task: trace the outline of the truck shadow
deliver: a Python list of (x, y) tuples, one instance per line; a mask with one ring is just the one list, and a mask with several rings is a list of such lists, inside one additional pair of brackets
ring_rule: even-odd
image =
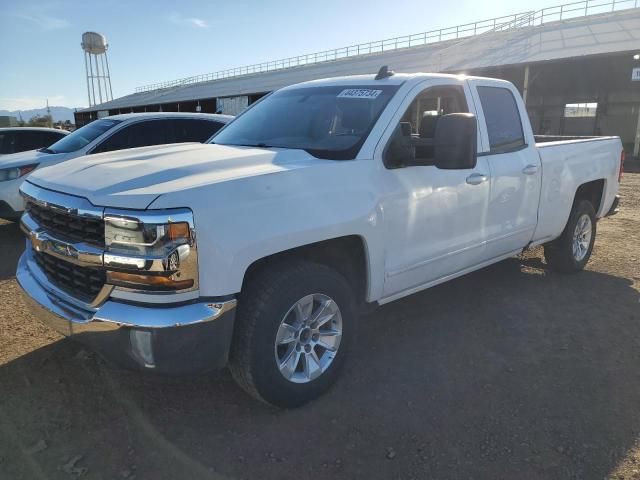
[[(464, 478), (602, 478), (611, 473), (632, 449), (640, 433), (640, 374), (638, 368), (640, 329), (639, 295), (627, 279), (590, 271), (570, 276), (548, 273), (536, 258), (510, 260), (386, 306), (361, 319), (358, 339), (343, 377), (328, 394), (308, 406), (292, 411), (277, 411), (250, 399), (236, 387), (227, 371), (199, 377), (169, 378), (115, 370), (72, 341), (58, 341), (1, 366), (0, 426), (3, 430), (0, 451), (5, 471), (15, 479), (39, 469), (50, 478), (67, 478), (59, 469), (61, 458), (83, 455), (81, 463), (96, 475), (114, 479), (124, 470), (142, 472), (141, 478)], [(36, 454), (28, 447), (43, 439), (48, 447)]]

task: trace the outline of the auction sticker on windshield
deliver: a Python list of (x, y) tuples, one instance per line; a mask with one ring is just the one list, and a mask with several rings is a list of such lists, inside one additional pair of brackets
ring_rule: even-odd
[(374, 99), (378, 97), (382, 90), (366, 89), (344, 89), (338, 96), (338, 98), (357, 98)]

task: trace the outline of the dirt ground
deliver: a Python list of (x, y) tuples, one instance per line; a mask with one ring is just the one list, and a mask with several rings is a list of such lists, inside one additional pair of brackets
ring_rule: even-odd
[(569, 276), (547, 272), (540, 249), (386, 306), (363, 318), (357, 344), (342, 378), (326, 397), (295, 411), (275, 411), (253, 400), (238, 389), (226, 371), (207, 376), (171, 378), (114, 370), (90, 352), (40, 325), (26, 310), (13, 275), (23, 241), (15, 224), (0, 224), (0, 479), (163, 479), (190, 478), (349, 479), (640, 479), (640, 174), (627, 174), (622, 185), (622, 213), (599, 223), (595, 252), (586, 272)]

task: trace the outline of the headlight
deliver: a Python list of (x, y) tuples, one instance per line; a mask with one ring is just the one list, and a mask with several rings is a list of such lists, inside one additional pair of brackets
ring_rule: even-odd
[(7, 181), (16, 179), (28, 174), (37, 168), (38, 164), (28, 165), (19, 167), (0, 169), (0, 181)]
[(105, 212), (105, 243), (104, 264), (107, 269), (107, 282), (117, 286), (130, 289), (163, 291), (192, 290), (197, 288), (197, 255), (192, 213), (188, 210), (168, 210), (132, 216), (130, 212), (122, 213), (115, 211)]

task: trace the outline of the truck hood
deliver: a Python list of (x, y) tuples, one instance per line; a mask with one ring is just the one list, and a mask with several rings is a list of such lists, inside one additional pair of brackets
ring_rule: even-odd
[(146, 147), (80, 157), (45, 168), (36, 170), (27, 180), (31, 183), (52, 190), (86, 198), (94, 205), (121, 208), (144, 209), (161, 195), (245, 177), (250, 177), (299, 168), (322, 161), (301, 150), (267, 149), (206, 144), (173, 144), (160, 146)]
[(36, 163), (38, 164), (45, 165), (48, 163), (60, 161), (67, 157), (68, 153), (60, 153), (54, 154), (42, 152), (39, 150), (32, 150), (0, 156), (0, 168), (6, 168), (19, 167)]

